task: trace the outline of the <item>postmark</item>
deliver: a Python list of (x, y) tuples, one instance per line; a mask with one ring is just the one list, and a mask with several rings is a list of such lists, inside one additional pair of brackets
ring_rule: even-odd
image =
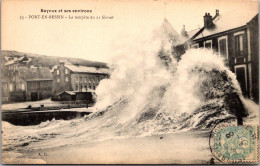
[(258, 163), (259, 161), (258, 140), (259, 140), (258, 133), (258, 126), (256, 125), (251, 125), (237, 126), (226, 124), (220, 124), (214, 128), (211, 134), (210, 143), (211, 152), (220, 162), (228, 164), (235, 163), (247, 164), (251, 164)]

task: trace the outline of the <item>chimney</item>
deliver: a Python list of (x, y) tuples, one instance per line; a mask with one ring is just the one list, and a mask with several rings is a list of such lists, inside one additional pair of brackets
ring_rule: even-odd
[(60, 62), (59, 64), (60, 66), (64, 66), (65, 64), (65, 62)]
[(213, 20), (217, 17), (219, 16), (219, 11), (220, 10), (216, 9), (216, 14), (213, 18)]
[(205, 13), (204, 18), (204, 26), (206, 29), (210, 29), (213, 28), (213, 24), (214, 26), (212, 17), (210, 14), (211, 13)]
[(216, 16), (219, 16), (219, 9), (216, 9)]

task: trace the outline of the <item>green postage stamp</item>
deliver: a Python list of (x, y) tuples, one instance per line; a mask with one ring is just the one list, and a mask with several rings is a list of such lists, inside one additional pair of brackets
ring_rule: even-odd
[(258, 141), (259, 140), (258, 133), (258, 126), (254, 125), (237, 126), (233, 126), (226, 124), (221, 124), (216, 127), (212, 132), (210, 140), (210, 144), (211, 150), (213, 154), (220, 162), (228, 164), (234, 163), (243, 164), (254, 164), (259, 162)]

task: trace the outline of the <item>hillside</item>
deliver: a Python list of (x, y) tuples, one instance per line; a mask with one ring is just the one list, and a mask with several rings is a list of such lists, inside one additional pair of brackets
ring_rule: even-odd
[(2, 50), (1, 53), (1, 58), (2, 60), (5, 56), (12, 57), (21, 57), (26, 55), (28, 58), (32, 58), (33, 64), (36, 65), (40, 63), (44, 66), (52, 66), (60, 64), (58, 63), (61, 62), (68, 62), (72, 64), (77, 64), (85, 66), (94, 67), (107, 67), (106, 63), (100, 62), (91, 61), (77, 58), (59, 57), (42, 55), (38, 54), (31, 53), (27, 53), (15, 51), (9, 50)]

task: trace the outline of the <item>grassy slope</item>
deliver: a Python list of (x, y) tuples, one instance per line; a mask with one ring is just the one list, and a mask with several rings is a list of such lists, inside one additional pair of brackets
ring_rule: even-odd
[(41, 55), (37, 54), (29, 53), (20, 52), (8, 50), (2, 50), (1, 53), (1, 58), (3, 58), (3, 56), (9, 56), (20, 57), (25, 55), (28, 57), (35, 59), (39, 63), (43, 63), (41, 64), (48, 66), (46, 65), (51, 65), (53, 66), (59, 64), (59, 61), (67, 61), (72, 63), (73, 64), (77, 64), (81, 65), (94, 67), (95, 66), (99, 66), (104, 67), (108, 66), (106, 64), (102, 62), (98, 62), (90, 61), (82, 59), (76, 58), (59, 57), (51, 56)]

